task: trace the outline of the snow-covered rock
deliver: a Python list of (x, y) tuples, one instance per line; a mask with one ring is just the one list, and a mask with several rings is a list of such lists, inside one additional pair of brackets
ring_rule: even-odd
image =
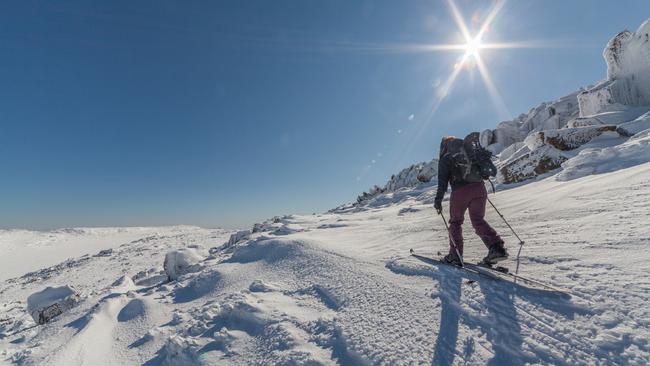
[(560, 167), (562, 163), (568, 159), (560, 150), (548, 145), (544, 145), (515, 158), (509, 159), (498, 167), (497, 180), (501, 183), (513, 183), (520, 182), (538, 175), (544, 174)]
[[(252, 233), (251, 230), (240, 230), (231, 235), (227, 243), (226, 242), (226, 246), (231, 246), (248, 239)], [(258, 231), (262, 231), (261, 227), (262, 226), (258, 227)]]
[(575, 149), (587, 143), (596, 137), (606, 132), (611, 132), (616, 131), (616, 126), (608, 125), (603, 126), (592, 126), (573, 128), (569, 128), (545, 131), (537, 133), (543, 140), (544, 144), (550, 145), (559, 150), (565, 151)]
[(571, 120), (567, 123), (567, 127), (570, 128), (582, 127), (593, 126), (597, 126), (605, 124), (604, 122), (600, 120), (597, 116), (591, 116), (589, 117), (577, 117)]
[(27, 310), (37, 324), (44, 324), (73, 307), (80, 301), (80, 294), (71, 286), (66, 285), (58, 287), (48, 287), (38, 292), (31, 294), (27, 299)]
[(552, 102), (545, 102), (512, 120), (500, 122), (494, 130), (486, 130), (481, 133), (481, 144), (489, 149), (495, 156), (514, 144), (524, 141), (528, 135), (532, 132), (551, 130), (566, 127), (569, 122), (578, 116), (579, 108), (578, 110), (577, 91)]
[(188, 273), (195, 272), (201, 269), (201, 262), (204, 258), (196, 252), (196, 250), (189, 248), (181, 248), (183, 249), (173, 250), (168, 252), (165, 257), (164, 264), (164, 270), (170, 280), (176, 280), (181, 276)]
[(500, 152), (497, 158), (501, 161), (504, 161), (515, 155), (515, 153), (525, 146), (526, 145), (522, 142), (517, 142), (504, 149)]
[(583, 150), (576, 156), (562, 164), (563, 171), (558, 174), (557, 179), (563, 181), (579, 178), (588, 175), (605, 173), (644, 163), (650, 162), (650, 129), (647, 129), (642, 132), (636, 134), (625, 142), (619, 145), (614, 146), (601, 149), (597, 148)]
[(596, 114), (610, 105), (617, 103), (630, 106), (650, 106), (650, 20), (646, 20), (635, 32), (623, 31), (610, 40), (603, 52), (607, 65), (607, 79), (592, 88), (581, 93), (578, 98), (580, 103), (580, 116), (587, 116)]
[(430, 181), (432, 177), (437, 176), (438, 160), (434, 159), (429, 162), (416, 164), (412, 165), (407, 168), (400, 171), (397, 175), (393, 175), (384, 187), (383, 191), (393, 192), (401, 188), (416, 186), (421, 183), (425, 183)]
[(505, 159), (497, 164), (499, 171), (496, 179), (502, 183), (516, 183), (543, 174), (558, 168), (571, 157), (562, 152), (576, 149), (588, 143), (597, 137), (605, 133), (616, 133), (616, 126), (608, 125), (568, 128), (540, 131), (529, 134), (522, 144), (517, 144), (521, 147), (514, 152), (510, 152)]
[(397, 174), (392, 176), (391, 177), (384, 187), (376, 186), (376, 185), (368, 191), (363, 193), (357, 197), (357, 203), (361, 203), (366, 202), (376, 196), (383, 193), (391, 193), (403, 188), (414, 187), (431, 182), (432, 180), (436, 182), (438, 166), (438, 159), (434, 158), (430, 162), (414, 164), (404, 169)]
[(640, 132), (645, 130), (650, 129), (650, 112), (648, 112), (643, 115), (632, 121), (624, 123), (618, 126), (617, 131), (620, 134), (624, 136), (632, 136)]

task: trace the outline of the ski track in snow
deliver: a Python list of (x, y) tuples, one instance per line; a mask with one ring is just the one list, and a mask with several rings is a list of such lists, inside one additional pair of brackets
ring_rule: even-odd
[[(490, 197), (525, 240), (520, 273), (572, 291), (571, 299), (550, 292), (482, 278), (451, 267), (430, 265), (408, 255), (409, 247), (424, 255), (445, 250), (446, 231), (431, 207), (431, 188), (388, 195), (379, 206), (319, 215), (286, 217), (234, 244), (226, 244), (231, 232), (192, 228), (136, 240), (99, 255), (84, 256), (0, 283), (0, 363), (23, 365), (50, 365), (333, 364), (407, 364), (462, 365), (466, 364), (643, 365), (650, 363), (650, 280), (642, 274), (649, 270), (650, 229), (646, 223), (650, 193), (650, 162), (632, 168), (560, 182), (554, 176), (507, 190)], [(81, 304), (47, 324), (12, 335), (7, 335), (34, 324), (23, 303), (29, 294), (54, 284), (70, 284), (83, 294)], [(204, 257), (200, 271), (181, 275), (177, 281), (167, 282), (162, 266), (166, 251), (189, 246)], [(480, 258), (486, 250), (466, 224), (466, 258)], [(488, 210), (488, 219), (505, 238), (513, 258), (517, 242), (493, 210)], [(514, 270), (513, 259), (504, 263)]]

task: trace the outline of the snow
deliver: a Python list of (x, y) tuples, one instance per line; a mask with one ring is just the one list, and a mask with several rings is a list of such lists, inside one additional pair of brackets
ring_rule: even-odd
[(604, 148), (588, 148), (583, 150), (575, 157), (562, 164), (563, 171), (559, 173), (558, 180), (568, 180), (589, 175), (615, 171), (621, 169), (640, 164), (650, 162), (650, 129), (647, 129), (621, 144)]
[(628, 122), (619, 125), (617, 130), (621, 135), (626, 136), (632, 136), (645, 130), (650, 129), (650, 111), (632, 121)]
[[(447, 250), (448, 232), (432, 208), (437, 160), (412, 165), (360, 197), (356, 204), (347, 204), (322, 214), (275, 217), (253, 226), (252, 230), (228, 231), (185, 226), (154, 228), (67, 229), (48, 232), (0, 231), (0, 364), (28, 365), (112, 365), (317, 364), (328, 365), (413, 364), (458, 365), (472, 364), (650, 365), (650, 282), (644, 274), (650, 272), (650, 228), (647, 224), (650, 183), (649, 75), (648, 71), (648, 21), (635, 32), (622, 33), (607, 45), (608, 79), (597, 86), (541, 105), (480, 135), (482, 142), (497, 154), (501, 176), (505, 166), (528, 181), (501, 185), (491, 199), (524, 241), (520, 273), (569, 291), (570, 297), (539, 288), (481, 277), (449, 266), (429, 264), (409, 255), (409, 248), (429, 256)], [(487, 219), (504, 238), (513, 258), (500, 263), (512, 269), (518, 241), (495, 211), (488, 208)], [(75, 304), (40, 326), (30, 312), (75, 296)], [(465, 260), (476, 261), (487, 251), (478, 238), (466, 229)]]
[[(450, 267), (431, 266), (408, 255), (408, 248), (427, 254), (446, 250), (446, 231), (430, 205), (436, 187), (420, 186), (384, 194), (383, 205), (272, 220), (262, 229), (228, 246), (232, 232), (188, 228), (173, 235), (157, 235), (116, 248), (107, 256), (77, 257), (66, 264), (0, 283), (0, 319), (9, 319), (0, 326), (0, 360), (19, 365), (139, 364), (158, 365), (201, 364), (525, 364), (646, 364), (650, 361), (649, 284), (640, 274), (650, 270), (650, 252), (644, 249), (650, 241), (650, 229), (643, 220), (650, 197), (650, 162), (562, 182), (554, 175), (491, 195), (492, 200), (525, 241), (520, 273), (572, 291), (571, 299), (520, 285), (479, 278)], [(20, 299), (54, 283), (67, 283), (87, 295), (80, 304), (45, 325), (11, 334), (34, 323)], [(200, 258), (200, 269), (167, 283), (162, 266), (165, 253), (187, 249), (212, 255)], [(516, 252), (516, 240), (491, 208), (487, 218), (504, 237), (511, 252)], [(465, 258), (482, 258), (486, 249), (468, 229)], [(624, 151), (626, 144), (638, 144), (637, 151), (626, 156), (633, 160), (650, 137), (645, 133), (608, 147)], [(605, 136), (588, 143), (605, 151)], [(515, 268), (513, 259), (502, 264)]]
[(24, 273), (53, 265), (70, 258), (86, 254), (91, 255), (105, 249), (116, 248), (123, 244), (136, 240), (142, 240), (154, 235), (171, 235), (175, 233), (192, 229), (192, 227), (175, 226), (163, 228), (149, 227), (99, 228), (89, 228), (61, 229), (52, 231), (0, 230), (0, 269), (0, 280), (2, 280), (24, 274)]

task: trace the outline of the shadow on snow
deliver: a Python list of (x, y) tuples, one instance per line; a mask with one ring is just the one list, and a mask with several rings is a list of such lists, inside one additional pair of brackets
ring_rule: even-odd
[[(590, 310), (572, 303), (569, 298), (548, 291), (529, 288), (515, 283), (492, 280), (448, 266), (435, 263), (437, 271), (410, 269), (400, 266), (392, 265), (386, 266), (395, 273), (413, 276), (428, 276), (440, 282), (438, 297), (441, 302), (441, 321), (431, 365), (451, 365), (458, 354), (466, 360), (470, 358), (474, 351), (473, 339), (466, 339), (461, 356), (456, 349), (461, 318), (470, 328), (480, 328), (486, 335), (488, 340), (492, 345), (493, 356), (487, 365), (517, 365), (542, 361), (554, 364), (566, 364), (565, 360), (549, 353), (530, 351), (525, 353), (522, 348), (524, 341), (521, 331), (521, 326), (517, 317), (517, 308), (514, 301), (517, 297), (554, 312), (563, 317), (573, 319), (576, 314), (591, 314)], [(485, 300), (484, 304), (487, 311), (487, 317), (472, 316), (463, 310), (461, 302), (462, 285), (463, 279), (477, 280)]]

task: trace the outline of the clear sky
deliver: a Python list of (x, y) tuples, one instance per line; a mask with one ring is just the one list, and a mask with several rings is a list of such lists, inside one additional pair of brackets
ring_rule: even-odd
[[(190, 224), (212, 227), (243, 227), (278, 214), (320, 212), (355, 199), (356, 195), (410, 164), (433, 158), (442, 135), (458, 135), (495, 126), (499, 121), (603, 79), (606, 71), (601, 52), (608, 39), (624, 29), (635, 30), (650, 14), (650, 0), (615, 1), (574, 0), (507, 1), (483, 37), (483, 42), (525, 42), (542, 48), (484, 49), (479, 52), (504, 103), (500, 108), (495, 104), (475, 67), (464, 67), (434, 113), (430, 113), (463, 50), (426, 51), (415, 45), (465, 42), (446, 1), (311, 1), (20, 1), (3, 1), (0, 14), (0, 227), (47, 229), (61, 227)], [(475, 34), (494, 6), (490, 1), (456, 0), (471, 33)]]

